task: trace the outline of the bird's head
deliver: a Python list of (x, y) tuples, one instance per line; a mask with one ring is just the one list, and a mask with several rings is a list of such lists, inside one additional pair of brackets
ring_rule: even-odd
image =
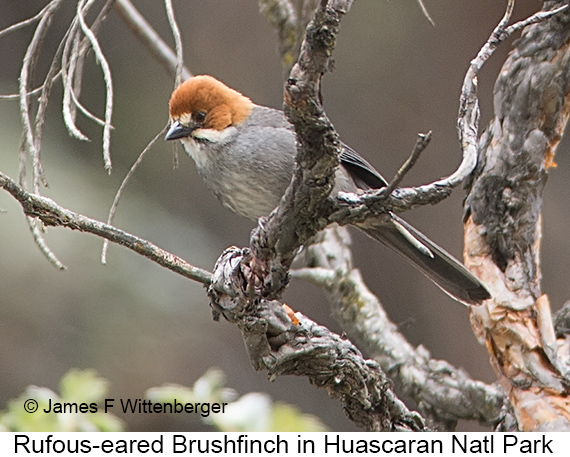
[(243, 122), (249, 116), (254, 105), (251, 100), (211, 76), (205, 75), (195, 76), (179, 85), (172, 94), (169, 105), (170, 121), (170, 126), (165, 138), (169, 140), (183, 139), (189, 137), (197, 139), (211, 140), (218, 137), (227, 129)]

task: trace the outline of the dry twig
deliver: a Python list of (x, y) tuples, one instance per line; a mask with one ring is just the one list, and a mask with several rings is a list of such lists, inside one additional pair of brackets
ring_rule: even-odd
[[(170, 75), (176, 76), (178, 73), (179, 58), (170, 48), (132, 4), (129, 0), (116, 0), (114, 6), (114, 10), (132, 32), (139, 39), (154, 58), (167, 70)], [(182, 67), (181, 74), (182, 79), (189, 79), (192, 75), (187, 67)]]
[[(157, 140), (163, 137), (166, 127), (165, 127), (151, 140), (139, 155), (136, 160), (127, 173), (117, 191), (110, 209), (107, 221), (107, 225), (112, 225), (115, 213), (118, 206), (119, 202), (128, 183), (141, 163), (143, 159)], [(101, 255), (101, 262), (106, 265), (107, 259), (107, 253), (109, 244), (109, 240), (105, 239)]]

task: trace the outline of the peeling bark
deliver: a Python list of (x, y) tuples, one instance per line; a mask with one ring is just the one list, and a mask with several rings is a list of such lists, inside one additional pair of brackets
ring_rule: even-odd
[[(495, 86), (495, 116), (481, 136), (479, 143), (479, 162), (469, 187), (465, 217), (465, 262), (486, 284), (494, 297), (483, 306), (471, 309), (471, 320), (475, 333), (488, 349), (493, 367), (511, 402), (520, 430), (570, 430), (570, 408), (568, 367), (558, 356), (558, 351), (567, 352), (566, 340), (555, 340), (548, 298), (541, 290), (540, 253), (542, 194), (550, 169), (555, 167), (554, 156), (570, 114), (570, 13), (565, 12), (546, 21), (526, 27), (502, 68)], [(564, 5), (562, 1), (547, 1), (545, 11)]]

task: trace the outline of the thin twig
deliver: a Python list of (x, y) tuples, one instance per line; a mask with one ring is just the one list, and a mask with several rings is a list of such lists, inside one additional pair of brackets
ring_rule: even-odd
[[(83, 75), (83, 65), (84, 59), (91, 48), (91, 46), (88, 36), (82, 37), (79, 30), (80, 26), (77, 15), (75, 16), (62, 41), (64, 47), (62, 54), (62, 75), (64, 90), (62, 110), (65, 124), (70, 134), (79, 140), (88, 141), (89, 139), (80, 131), (76, 125), (76, 112), (78, 108), (86, 117), (105, 127), (105, 122), (86, 109), (80, 102), (78, 98), (81, 90), (81, 83)], [(97, 17), (90, 28), (93, 34), (98, 30), (113, 5), (115, 0), (107, 0)], [(93, 2), (88, 2), (83, 9), (84, 15), (93, 4)]]
[(44, 7), (41, 11), (34, 16), (12, 25), (0, 31), (0, 39), (4, 35), (15, 31), (34, 23), (34, 22), (38, 21), (46, 14), (48, 14), (52, 7), (51, 2)]
[(79, 0), (77, 8), (77, 16), (81, 28), (83, 32), (89, 40), (97, 61), (101, 67), (103, 74), (106, 90), (105, 117), (105, 124), (103, 130), (103, 154), (105, 169), (110, 172), (112, 167), (110, 151), (110, 138), (112, 127), (111, 120), (113, 109), (113, 87), (110, 67), (101, 49), (98, 41), (95, 35), (87, 25), (84, 16), (84, 9), (88, 5), (87, 0)]
[[(13, 100), (18, 99), (18, 101), (21, 97), (19, 93), (15, 94), (0, 94), (0, 100)], [(42, 85), (32, 90), (25, 95), (29, 97), (37, 94), (40, 93), (43, 88), (43, 83)], [(59, 76), (59, 74), (55, 76)]]
[[(45, 123), (46, 115), (52, 87), (58, 76), (61, 75), (61, 69), (59, 66), (59, 61), (63, 51), (64, 45), (62, 40), (59, 45), (43, 83), (41, 87), (41, 94), (38, 101), (38, 106), (35, 119), (35, 144), (39, 158), (41, 154), (43, 130)], [(42, 182), (45, 187), (48, 187), (47, 179), (44, 172), (42, 163), (39, 162)]]
[(477, 55), (471, 62), (465, 76), (461, 91), (459, 112), (457, 125), (459, 137), (463, 153), (463, 160), (459, 168), (449, 177), (439, 182), (453, 187), (464, 181), (466, 177), (474, 170), (477, 160), (479, 129), (479, 105), (477, 95), (477, 77), (481, 68), (494, 52), (500, 43), (508, 37), (504, 32), (511, 17), (515, 2), (514, 0), (509, 0), (503, 17)]
[(19, 159), (19, 184), (25, 189), (27, 189), (26, 177), (27, 175), (27, 170), (26, 163), (27, 165), (26, 146), (26, 140), (25, 135), (22, 134), (20, 140), (18, 157)]
[[(81, 93), (85, 60), (91, 48), (87, 37), (83, 37), (77, 53), (77, 60), (75, 64), (75, 68), (72, 80), (73, 91), (71, 93), (73, 97), (74, 103), (73, 107), (76, 107), (83, 112), (84, 108), (80, 106), (74, 101), (79, 99)], [(96, 35), (100, 27), (115, 3), (115, 0), (107, 0), (99, 12), (96, 18), (93, 22), (90, 28), (94, 35)], [(75, 114), (75, 108), (74, 108), (74, 116)]]
[[(75, 91), (71, 89), (70, 94), (71, 98), (74, 104), (84, 116), (101, 126), (104, 127), (106, 126), (105, 120), (101, 119), (92, 113), (86, 108), (83, 105), (77, 98)], [(114, 128), (112, 125), (111, 127), (112, 131)]]
[[(42, 10), (43, 14), (26, 51), (21, 68), (19, 89), (20, 99), (20, 113), (22, 122), (23, 132), (20, 150), (20, 183), (25, 186), (26, 166), (26, 151), (30, 156), (32, 161), (33, 175), (32, 179), (34, 192), (39, 193), (43, 174), (37, 140), (34, 134), (31, 121), (28, 83), (35, 64), (37, 52), (50, 25), (54, 13), (61, 4), (61, 0), (53, 0)], [(47, 245), (40, 230), (37, 222), (28, 218), (27, 222), (34, 239), (41, 251), (52, 264), (60, 269), (65, 268)]]
[[(107, 222), (108, 225), (112, 225), (113, 219), (119, 202), (125, 189), (127, 184), (142, 161), (144, 157), (158, 139), (163, 136), (166, 129), (165, 127), (153, 138), (139, 155), (137, 159), (123, 180), (115, 196), (111, 207), (109, 211)], [(109, 240), (105, 240), (104, 243), (101, 256), (101, 262), (106, 265), (107, 259), (107, 253), (109, 244)]]
[(70, 135), (82, 141), (89, 141), (89, 138), (80, 131), (76, 124), (76, 112), (75, 105), (72, 103), (75, 98), (71, 96), (74, 90), (74, 82), (77, 63), (79, 56), (80, 38), (78, 33), (79, 23), (75, 17), (67, 31), (64, 48), (62, 54), (62, 64), (63, 100), (62, 111), (64, 123)]
[(46, 242), (41, 229), (40, 230), (41, 221), (28, 216), (26, 220), (31, 233), (36, 244), (42, 252), (52, 265), (61, 270), (65, 270), (66, 267), (49, 247)]
[(37, 52), (50, 25), (53, 15), (60, 4), (62, 0), (54, 0), (44, 9), (44, 14), (35, 30), (34, 34), (26, 51), (21, 68), (19, 89), (20, 97), (20, 111), (23, 129), (23, 133), (25, 141), (24, 145), (31, 158), (33, 167), (33, 186), (34, 192), (39, 193), (42, 173), (42, 167), (31, 121), (29, 97), (26, 95), (29, 93), (28, 86), (31, 73), (33, 69)]
[(529, 25), (535, 24), (540, 22), (553, 16), (558, 14), (567, 9), (570, 5), (564, 5), (549, 11), (540, 11), (526, 19), (518, 22), (508, 27), (505, 31), (509, 37), (513, 33)]
[(431, 17), (428, 11), (423, 2), (423, 0), (417, 0), (417, 2), (419, 5), (423, 14), (433, 27), (435, 27), (435, 23)]
[(382, 189), (386, 195), (390, 195), (399, 185), (405, 176), (415, 164), (421, 154), (425, 149), (431, 140), (432, 132), (430, 131), (426, 134), (419, 134), (414, 147), (410, 156), (400, 168), (388, 186)]
[(184, 64), (183, 59), (183, 49), (181, 36), (179, 28), (174, 14), (174, 10), (172, 4), (172, 0), (164, 0), (168, 21), (170, 28), (172, 32), (175, 43), (176, 57), (176, 64), (175, 87), (177, 87), (182, 81), (182, 73)]
[(452, 189), (462, 183), (472, 173), (477, 163), (479, 128), (479, 107), (477, 95), (477, 80), (478, 74), (484, 64), (491, 56), (500, 44), (504, 41), (515, 31), (519, 30), (524, 24), (540, 22), (564, 10), (566, 6), (547, 12), (540, 12), (525, 20), (508, 27), (514, 6), (514, 0), (509, 0), (504, 15), (476, 56), (471, 62), (464, 79), (460, 99), (460, 105), (458, 119), (458, 130), (463, 156), (462, 160), (458, 168), (449, 176), (425, 185), (416, 187), (395, 189), (387, 199), (384, 189), (370, 191), (359, 195), (344, 193), (338, 195), (339, 209), (333, 213), (331, 220), (343, 224), (350, 223), (351, 219), (361, 219), (378, 212), (395, 211), (401, 212), (423, 205), (436, 203), (449, 195)]
[[(178, 63), (179, 61), (174, 53), (132, 4), (129, 0), (117, 0), (113, 7), (115, 11), (123, 21), (148, 50), (171, 75), (176, 76)], [(188, 79), (193, 75), (187, 67), (183, 67), (181, 74), (182, 79)]]

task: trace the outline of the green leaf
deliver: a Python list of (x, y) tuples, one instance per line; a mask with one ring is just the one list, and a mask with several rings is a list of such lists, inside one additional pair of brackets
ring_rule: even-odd
[(86, 370), (70, 369), (60, 381), (60, 390), (62, 399), (67, 402), (88, 403), (98, 403), (104, 399), (108, 391), (108, 381), (98, 375), (95, 370)]

